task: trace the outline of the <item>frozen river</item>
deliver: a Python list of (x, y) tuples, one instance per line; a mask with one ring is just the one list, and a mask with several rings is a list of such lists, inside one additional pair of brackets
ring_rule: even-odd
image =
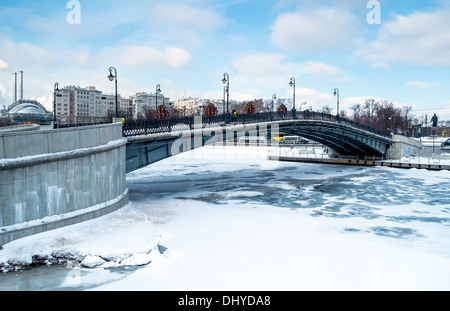
[(268, 161), (266, 148), (234, 147), (206, 147), (165, 160), (127, 175), (127, 185), (130, 191), (130, 204), (119, 211), (96, 220), (15, 241), (6, 245), (0, 253), (0, 262), (29, 262), (34, 255), (51, 258), (71, 254), (75, 261), (60, 266), (42, 267), (18, 273), (0, 274), (0, 290), (81, 290), (85, 289), (114, 290), (450, 290), (450, 171), (407, 170), (377, 167), (373, 168)]

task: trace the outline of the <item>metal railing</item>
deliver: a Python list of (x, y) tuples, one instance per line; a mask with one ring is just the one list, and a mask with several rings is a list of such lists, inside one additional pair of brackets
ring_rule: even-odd
[(241, 114), (234, 116), (227, 114), (213, 116), (170, 118), (163, 120), (144, 120), (127, 122), (123, 124), (123, 137), (153, 134), (173, 131), (174, 130), (192, 130), (196, 128), (206, 128), (216, 126), (225, 126), (229, 124), (246, 124), (277, 121), (303, 120), (314, 121), (325, 121), (337, 123), (368, 132), (387, 138), (393, 138), (390, 133), (379, 130), (372, 127), (355, 122), (351, 120), (334, 115), (319, 112), (299, 111), (290, 111), (282, 113), (265, 112), (250, 114)]

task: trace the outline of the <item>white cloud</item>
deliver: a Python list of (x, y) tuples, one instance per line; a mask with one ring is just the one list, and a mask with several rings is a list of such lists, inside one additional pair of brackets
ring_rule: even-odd
[(8, 63), (7, 63), (1, 59), (0, 60), (0, 70), (3, 71), (9, 71), (9, 67)]
[(279, 16), (272, 27), (271, 42), (281, 48), (292, 51), (314, 51), (332, 48), (344, 49), (353, 47), (356, 42), (357, 34), (357, 18), (347, 10), (339, 7), (325, 7), (320, 7), (314, 8), (307, 10), (300, 10), (295, 13), (287, 13)]
[(296, 88), (296, 106), (297, 111), (303, 103), (302, 110), (313, 108), (312, 109), (315, 111), (321, 110), (324, 106), (328, 106), (334, 108), (333, 103), (335, 106), (336, 101), (333, 101), (333, 95), (331, 94), (322, 93), (310, 88)]
[(149, 10), (150, 14), (149, 21), (152, 37), (167, 42), (182, 42), (186, 44), (200, 46), (205, 44), (205, 38), (209, 37), (216, 30), (224, 27), (228, 24), (228, 20), (220, 14), (209, 8), (201, 8), (189, 5), (177, 3), (173, 3), (167, 4), (165, 3), (156, 5)]
[(286, 62), (286, 56), (279, 53), (262, 53), (258, 52), (256, 53), (246, 54), (235, 60), (232, 63), (233, 68), (241, 74), (253, 76), (259, 76), (263, 75), (272, 76), (289, 76), (297, 74), (309, 74), (324, 80), (333, 81), (338, 81), (347, 80), (349, 77), (343, 70), (335, 66), (323, 63), (322, 62), (310, 61), (298, 64), (296, 63)]
[(105, 55), (118, 61), (131, 68), (139, 68), (152, 65), (156, 65), (165, 66), (176, 69), (182, 69), (188, 67), (192, 60), (191, 55), (185, 50), (180, 48), (172, 47), (163, 52), (154, 48), (137, 45), (131, 45), (123, 48), (116, 48), (105, 50)]
[(433, 12), (420, 12), (414, 13), (408, 16), (396, 15), (392, 21), (382, 23), (380, 31), (377, 40), (370, 43), (354, 52), (355, 55), (364, 59), (370, 62), (372, 66), (389, 68), (392, 62), (397, 62), (416, 65), (446, 66), (450, 65), (450, 11), (437, 11)]
[[(29, 99), (34, 100), (35, 100), (42, 104), (48, 111), (53, 111), (53, 96), (51, 95), (41, 95), (43, 96), (36, 97), (32, 97)], [(51, 94), (51, 92), (48, 92), (48, 94)]]
[(54, 55), (46, 49), (29, 43), (24, 42), (16, 43), (4, 38), (0, 38), (0, 49), (4, 65), (9, 70), (16, 71), (21, 70), (25, 70), (25, 68), (39, 68), (52, 67), (56, 65), (56, 61)]
[(166, 26), (196, 29), (204, 31), (210, 31), (219, 28), (224, 27), (228, 21), (216, 12), (208, 9), (198, 8), (189, 5), (169, 4), (159, 4), (151, 9), (151, 16), (156, 19), (157, 22), (165, 24)]
[(191, 57), (190, 53), (183, 49), (174, 47), (170, 47), (172, 48), (168, 48), (165, 54), (167, 64), (168, 64), (171, 68), (180, 69), (188, 67), (192, 60), (192, 55)]
[(70, 59), (72, 63), (73, 63), (77, 66), (82, 67), (88, 67), (92, 66), (92, 59), (91, 55), (86, 52), (80, 51), (59, 51), (60, 55), (62, 55)]
[(3, 109), (3, 105), (8, 105), (10, 104), (6, 102), (7, 93), (7, 89), (3, 86), (5, 85), (0, 84), (0, 109)]
[(306, 76), (314, 76), (320, 79), (330, 81), (340, 81), (344, 79), (348, 79), (346, 72), (336, 66), (314, 61), (309, 61), (302, 63), (296, 63), (288, 62), (286, 56), (280, 53), (266, 53), (256, 52), (242, 55), (231, 63), (233, 68), (231, 79), (231, 88), (233, 99), (247, 100), (255, 98), (268, 98), (275, 92), (278, 98), (285, 98), (292, 99), (292, 87), (289, 86), (290, 77), (295, 77), (297, 81), (296, 90), (296, 105), (298, 110), (302, 102), (308, 102), (308, 107), (311, 106), (315, 110), (321, 110), (324, 105), (334, 107), (336, 101), (333, 98), (332, 92), (328, 93), (322, 93), (311, 88), (305, 87)]
[(408, 86), (420, 89), (427, 89), (432, 88), (436, 85), (433, 83), (428, 83), (428, 82), (413, 80), (415, 81), (410, 81), (406, 83), (406, 86)]
[(319, 62), (308, 61), (302, 64), (301, 67), (300, 72), (306, 74), (310, 74), (325, 80), (334, 81), (341, 81), (349, 79), (348, 75), (341, 69), (335, 66)]
[[(54, 82), (49, 82), (54, 79), (48, 77), (53, 75), (59, 68), (56, 54), (44, 48), (25, 42), (14, 42), (3, 36), (0, 36), (0, 49), (2, 59), (0, 63), (1, 70), (10, 71), (24, 71), (24, 97), (27, 98), (39, 97), (43, 93), (52, 93), (46, 88), (52, 89)], [(13, 76), (9, 74), (2, 74), (0, 77), (0, 83), (2, 86), (1, 94), (2, 100), (2, 104), (9, 106), (13, 100), (13, 92), (14, 88), (13, 81)]]
[(232, 66), (238, 71), (243, 74), (254, 75), (273, 75), (282, 74), (286, 72), (287, 66), (283, 61), (287, 58), (283, 55), (278, 53), (258, 53), (253, 53), (244, 55), (239, 58), (232, 61)]

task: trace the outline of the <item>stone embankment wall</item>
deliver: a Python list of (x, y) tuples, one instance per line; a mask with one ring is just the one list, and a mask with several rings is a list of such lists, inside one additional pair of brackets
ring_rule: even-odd
[(422, 148), (422, 144), (420, 141), (400, 135), (393, 135), (393, 145), (389, 148), (388, 153), (388, 158), (397, 160), (405, 157), (409, 157), (418, 154)]
[(128, 191), (126, 187), (126, 139), (122, 138), (122, 124), (112, 124), (43, 131), (0, 133), (0, 246), (15, 239), (73, 224), (101, 216), (116, 210), (128, 203)]

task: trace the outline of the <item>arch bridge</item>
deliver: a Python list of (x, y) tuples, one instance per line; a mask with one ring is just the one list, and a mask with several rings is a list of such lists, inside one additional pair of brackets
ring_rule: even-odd
[(194, 117), (174, 118), (163, 120), (152, 120), (129, 122), (123, 124), (123, 136), (128, 138), (126, 162), (127, 173), (176, 154), (217, 142), (224, 142), (228, 144), (234, 144), (239, 137), (250, 136), (263, 137), (262, 141), (268, 144), (276, 143), (272, 138), (280, 133), (289, 136), (299, 136), (316, 141), (330, 148), (339, 156), (376, 157), (385, 157), (389, 148), (393, 143), (391, 134), (373, 128), (338, 116), (329, 114), (303, 111), (301, 112), (292, 111), (283, 113), (274, 113), (270, 112), (239, 115), (235, 117), (227, 114), (212, 117), (198, 116)]

